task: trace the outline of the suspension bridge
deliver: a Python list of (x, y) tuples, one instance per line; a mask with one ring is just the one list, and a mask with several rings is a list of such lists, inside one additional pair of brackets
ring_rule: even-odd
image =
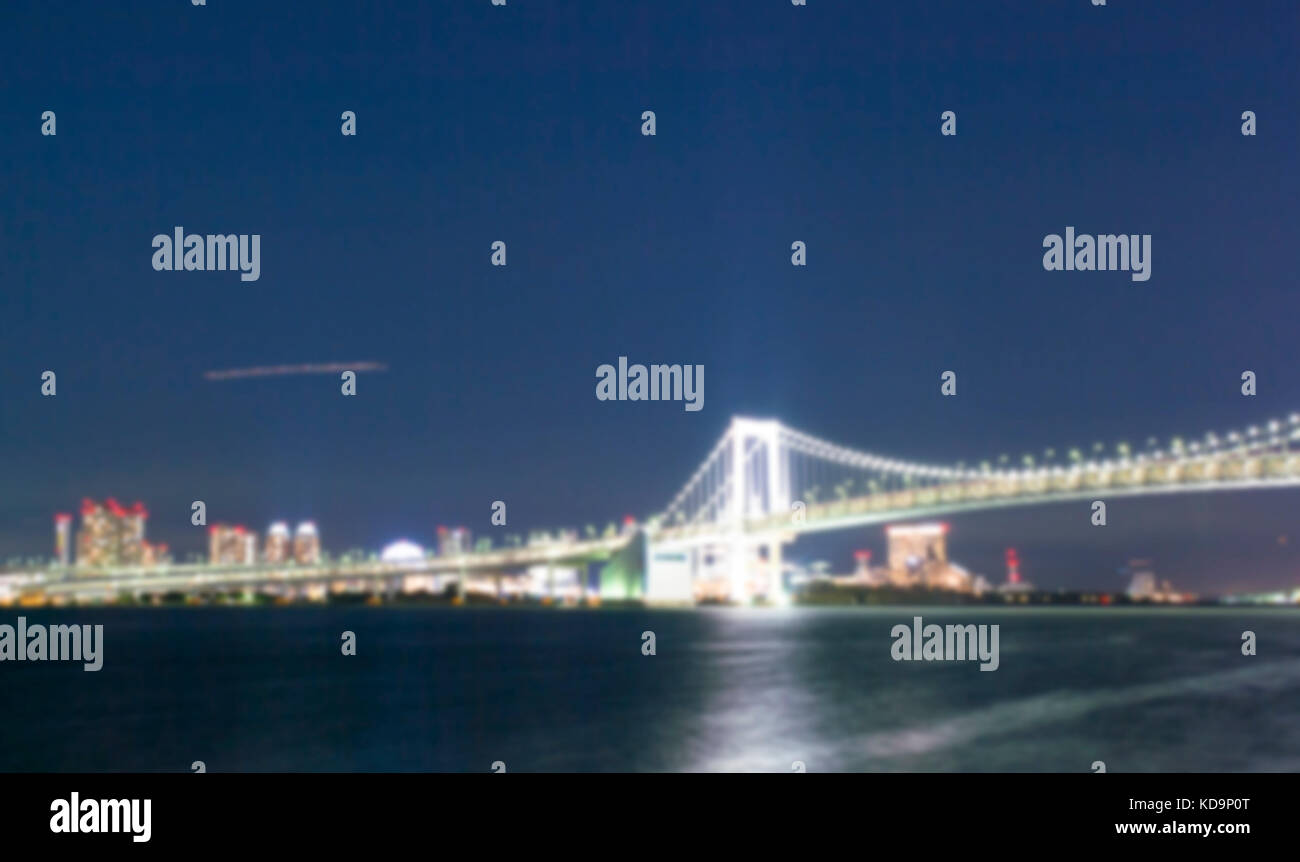
[(494, 549), (394, 563), (371, 560), (296, 566), (273, 564), (34, 569), (4, 575), (10, 592), (59, 599), (105, 598), (119, 593), (202, 592), (347, 582), (393, 583), (409, 575), (437, 575), (464, 578), (537, 566), (583, 566), (609, 560), (634, 548), (642, 582), (636, 592), (650, 603), (691, 603), (701, 582), (722, 583), (722, 592), (735, 602), (780, 598), (783, 548), (803, 534), (1008, 507), (1133, 496), (1292, 487), (1300, 485), (1300, 413), (1285, 419), (1195, 439), (1174, 438), (1162, 447), (1153, 437), (1140, 452), (1125, 444), (1044, 451), (1041, 459), (1026, 454), (1014, 465), (1006, 455), (971, 466), (908, 461), (833, 443), (769, 419), (733, 417), (720, 439), (665, 509), (634, 528), (600, 538), (553, 537), (520, 548)]
[(801, 534), (1007, 507), (1120, 497), (1300, 486), (1300, 413), (1286, 419), (1193, 440), (1174, 438), (1163, 447), (1152, 437), (1144, 451), (1134, 452), (1128, 444), (1045, 451), (1043, 461), (1027, 455), (1014, 467), (1006, 456), (973, 467), (908, 461), (843, 446), (788, 427), (777, 421), (737, 417), (664, 512), (647, 524), (646, 595), (650, 601), (689, 601), (701, 577), (729, 580), (727, 592), (735, 599), (772, 598), (781, 591), (782, 549)]

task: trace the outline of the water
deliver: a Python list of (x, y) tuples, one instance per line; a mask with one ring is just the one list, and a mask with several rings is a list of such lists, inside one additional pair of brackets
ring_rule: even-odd
[[(1089, 771), (1093, 760), (1105, 760), (1109, 772), (1300, 770), (1300, 615), (1286, 611), (919, 608), (659, 611), (294, 607), (286, 608), (65, 609), (22, 611), (30, 623), (104, 623), (104, 669), (83, 673), (80, 663), (0, 663), (0, 771), (185, 771), (198, 759), (211, 771), (488, 771), (500, 759), (509, 771), (789, 771), (796, 760), (812, 771)], [(889, 629), (919, 614), (929, 623), (999, 623), (1001, 668), (981, 673), (976, 662), (893, 662)], [(1249, 628), (1259, 636), (1258, 656), (1241, 656), (1241, 632)], [(339, 635), (347, 629), (357, 633), (358, 655), (341, 656)], [(641, 655), (642, 631), (656, 633), (657, 656)], [(0, 620), (13, 626), (20, 611), (10, 607)]]

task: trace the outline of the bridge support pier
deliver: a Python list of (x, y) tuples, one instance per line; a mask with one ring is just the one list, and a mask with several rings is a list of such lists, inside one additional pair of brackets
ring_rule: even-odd
[(693, 585), (699, 569), (699, 550), (695, 548), (677, 549), (667, 549), (659, 547), (648, 536), (645, 544), (645, 600), (652, 604), (688, 604), (694, 601)]
[(772, 541), (767, 546), (767, 584), (765, 599), (770, 603), (780, 602), (784, 595), (784, 586), (782, 582), (783, 556), (783, 544), (779, 541)]

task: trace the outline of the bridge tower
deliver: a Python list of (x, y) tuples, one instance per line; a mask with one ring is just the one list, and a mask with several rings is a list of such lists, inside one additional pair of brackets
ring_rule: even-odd
[(746, 535), (746, 525), (790, 510), (789, 468), (779, 422), (735, 416), (719, 444), (669, 509), (701, 529), (698, 539), (674, 542), (666, 546), (649, 538), (646, 543), (646, 600), (663, 603), (688, 603), (694, 601), (698, 581), (705, 572), (707, 559), (719, 562), (731, 601), (747, 602), (757, 597), (775, 599), (782, 590), (781, 580), (783, 538), (754, 539)]

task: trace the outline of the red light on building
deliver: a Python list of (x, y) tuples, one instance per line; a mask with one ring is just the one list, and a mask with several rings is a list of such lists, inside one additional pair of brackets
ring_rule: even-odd
[(57, 513), (55, 516), (55, 523), (68, 523), (72, 521), (74, 517), (70, 514), (64, 513)]
[(1005, 553), (1005, 557), (1008, 573), (1008, 581), (1011, 583), (1020, 583), (1020, 576), (1018, 570), (1018, 554), (1014, 548), (1008, 548)]
[(856, 576), (863, 577), (870, 575), (870, 560), (872, 553), (870, 550), (855, 550), (854, 555), (856, 562)]
[(636, 522), (634, 517), (630, 515), (625, 515), (623, 522), (625, 526), (630, 526), (635, 524)]

